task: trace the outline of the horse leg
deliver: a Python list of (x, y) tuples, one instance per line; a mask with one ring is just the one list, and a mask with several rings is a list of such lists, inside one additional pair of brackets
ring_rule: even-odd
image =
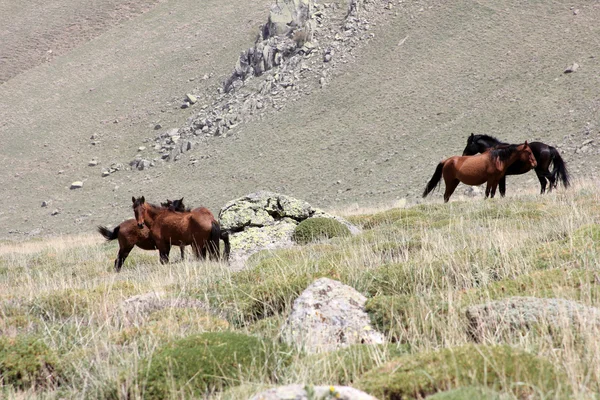
[(500, 179), (499, 184), (499, 190), (501, 197), (505, 197), (506, 185), (505, 175)]
[(132, 249), (134, 247), (130, 247), (128, 248), (120, 248), (118, 254), (117, 258), (115, 260), (114, 266), (115, 272), (120, 272), (121, 269), (125, 261), (125, 260)]
[(455, 179), (448, 181), (445, 182), (446, 186), (445, 188), (444, 199), (444, 203), (448, 202), (450, 197), (453, 193), (460, 182), (460, 180), (455, 178)]
[(491, 185), (490, 196), (490, 198), (494, 198), (495, 196), (496, 191), (498, 184), (498, 182), (493, 182), (489, 185)]
[(547, 186), (546, 178), (545, 176), (541, 174), (536, 171), (537, 176), (541, 186), (541, 189), (540, 194), (544, 194), (546, 190), (546, 184)]
[(167, 264), (169, 261), (170, 245), (168, 244), (166, 245), (165, 245), (163, 249), (160, 249), (159, 247), (159, 255), (161, 264)]
[(184, 261), (185, 259), (185, 247), (184, 245), (180, 245), (181, 259), (181, 261)]

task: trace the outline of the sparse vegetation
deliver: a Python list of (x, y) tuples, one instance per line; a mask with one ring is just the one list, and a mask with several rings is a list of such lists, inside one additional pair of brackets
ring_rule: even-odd
[[(144, 397), (189, 398), (210, 394), (217, 399), (244, 399), (272, 385), (297, 383), (358, 385), (378, 396), (383, 387), (402, 393), (436, 394), (441, 398), (459, 398), (480, 392), (490, 399), (512, 399), (522, 395), (540, 398), (589, 397), (600, 388), (599, 349), (596, 330), (585, 326), (548, 337), (547, 331), (532, 329), (490, 337), (475, 346), (467, 331), (466, 307), (515, 296), (569, 299), (590, 307), (600, 307), (599, 253), (596, 248), (600, 192), (593, 184), (550, 195), (422, 205), (348, 217), (364, 228), (359, 235), (257, 254), (249, 260), (249, 269), (234, 274), (222, 263), (188, 261), (162, 265), (154, 253), (133, 252), (123, 273), (115, 274), (110, 268), (117, 244), (81, 240), (74, 245), (54, 240), (51, 247), (40, 241), (0, 246), (0, 332), (4, 341), (29, 343), (8, 347), (26, 353), (30, 347), (43, 357), (30, 359), (28, 371), (44, 371), (46, 382), (33, 372), (23, 382), (5, 373), (3, 383), (6, 396), (36, 398), (140, 398)], [(287, 351), (279, 346), (279, 332), (296, 297), (318, 277), (334, 278), (359, 290), (368, 298), (366, 307), (375, 328), (384, 333), (389, 342), (378, 346), (355, 346), (329, 353), (311, 355)], [(157, 306), (136, 308), (126, 301), (134, 296), (161, 293)], [(235, 368), (212, 371), (211, 354), (236, 364)], [(385, 366), (398, 367), (396, 378), (383, 383)], [(454, 374), (453, 364), (465, 363), (465, 374)], [(182, 299), (181, 307), (171, 307), (166, 299)], [(465, 362), (465, 354), (482, 356)], [(431, 379), (424, 380), (418, 371), (427, 372)], [(207, 369), (202, 379), (193, 372)]]
[(341, 237), (350, 236), (350, 232), (348, 228), (340, 222), (334, 219), (328, 218), (315, 217), (306, 219), (298, 224), (293, 235), (293, 240), (300, 244), (305, 244), (325, 239), (329, 239), (335, 237)]

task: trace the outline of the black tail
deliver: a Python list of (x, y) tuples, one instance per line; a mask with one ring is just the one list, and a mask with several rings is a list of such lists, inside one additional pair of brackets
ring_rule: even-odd
[(117, 239), (118, 237), (119, 232), (120, 228), (120, 224), (112, 231), (111, 231), (107, 228), (103, 226), (98, 226), (97, 230), (102, 236), (106, 238), (107, 241), (111, 241)]
[(229, 232), (225, 230), (221, 230), (220, 237), (222, 241), (223, 239), (224, 245), (224, 251), (223, 256), (225, 261), (229, 260), (230, 253), (230, 249)]
[(221, 235), (221, 231), (219, 223), (213, 220), (211, 230), (210, 237), (207, 244), (208, 246), (208, 253), (211, 260), (219, 260), (220, 246), (219, 240)]
[(553, 158), (552, 160), (553, 162), (554, 168), (552, 172), (552, 176), (556, 182), (557, 178), (561, 180), (565, 188), (570, 187), (570, 178), (565, 163), (561, 157), (559, 153), (554, 147), (550, 147), (550, 151)]
[(444, 164), (444, 162), (440, 162), (437, 167), (430, 181), (428, 182), (426, 187), (423, 193), (422, 197), (425, 197), (433, 190), (438, 186), (441, 180), (442, 175), (442, 171)]

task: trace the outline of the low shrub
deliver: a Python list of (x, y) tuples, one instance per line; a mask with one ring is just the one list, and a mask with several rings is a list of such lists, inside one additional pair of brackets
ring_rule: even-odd
[(305, 244), (336, 237), (343, 237), (352, 235), (349, 228), (337, 220), (330, 218), (317, 217), (313, 218), (308, 218), (297, 225), (291, 239), (300, 244)]
[(6, 385), (10, 385), (20, 390), (31, 388), (40, 388), (53, 387), (59, 384), (63, 379), (62, 372), (57, 355), (40, 339), (34, 336), (19, 336), (14, 338), (6, 337), (0, 337), (0, 386)]
[(273, 380), (279, 367), (288, 362), (288, 354), (284, 347), (277, 347), (270, 341), (265, 341), (257, 337), (231, 332), (207, 333), (192, 336), (172, 342), (159, 349), (143, 363), (139, 375), (143, 397), (149, 399), (161, 399), (175, 397), (202, 397), (224, 388), (252, 380)]
[(494, 390), (509, 391), (520, 398), (529, 398), (543, 393), (546, 398), (566, 398), (568, 391), (566, 380), (562, 372), (556, 370), (552, 363), (538, 356), (507, 346), (485, 346), (468, 345), (460, 347), (444, 349), (440, 351), (421, 353), (400, 357), (366, 373), (354, 386), (380, 399), (416, 399), (423, 398), (435, 393), (465, 386), (483, 386)]

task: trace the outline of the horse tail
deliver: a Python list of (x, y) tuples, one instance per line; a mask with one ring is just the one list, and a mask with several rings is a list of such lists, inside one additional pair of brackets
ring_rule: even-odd
[(227, 261), (229, 260), (230, 252), (230, 247), (229, 232), (225, 230), (221, 230), (220, 237), (222, 241), (223, 239), (224, 245), (224, 251), (223, 256), (226, 262)]
[(219, 242), (221, 234), (220, 224), (216, 221), (213, 221), (212, 224), (210, 236), (208, 242), (208, 250), (210, 258), (214, 260), (218, 260), (220, 251), (220, 244)]
[(111, 231), (107, 228), (103, 226), (98, 226), (97, 230), (102, 236), (106, 238), (107, 241), (111, 241), (117, 239), (118, 237), (119, 232), (120, 228), (120, 224), (112, 231)]
[(434, 174), (430, 180), (427, 184), (422, 196), (423, 197), (425, 197), (433, 190), (439, 185), (442, 177), (442, 171), (444, 166), (444, 162), (443, 161), (438, 164), (438, 165), (434, 173)]
[(557, 178), (561, 180), (565, 188), (570, 187), (570, 177), (568, 172), (564, 161), (561, 157), (559, 153), (554, 147), (550, 147), (550, 151), (553, 158), (552, 159), (554, 167), (552, 173), (553, 178), (555, 179)]

